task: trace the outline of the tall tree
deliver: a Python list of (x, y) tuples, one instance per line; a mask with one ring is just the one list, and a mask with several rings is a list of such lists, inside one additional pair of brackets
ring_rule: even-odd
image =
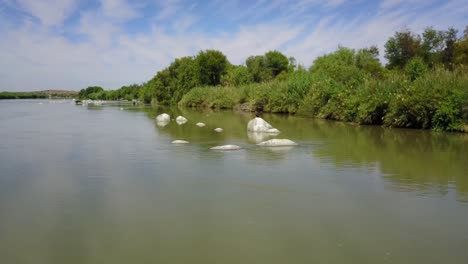
[(272, 74), (273, 79), (274, 78), (279, 74), (284, 71), (288, 70), (289, 61), (287, 57), (285, 55), (278, 51), (274, 50), (275, 51), (270, 51), (265, 54), (266, 64)]
[(267, 81), (271, 79), (272, 74), (270, 70), (267, 65), (267, 62), (264, 56), (260, 56), (258, 55), (256, 56), (251, 56), (246, 59), (246, 65), (252, 77), (254, 82), (262, 82)]
[(421, 57), (422, 57), (424, 61), (428, 66), (433, 67), (435, 64), (440, 63), (441, 59), (442, 52), (444, 48), (445, 32), (436, 30), (431, 27), (427, 27), (424, 31), (422, 35)]
[(416, 56), (420, 53), (421, 41), (420, 36), (413, 34), (409, 29), (398, 32), (396, 32), (395, 35), (388, 40), (385, 45), (385, 53), (384, 57), (388, 60), (388, 68), (403, 68), (410, 59)]
[(455, 44), (457, 41), (457, 35), (458, 31), (452, 27), (445, 32), (445, 49), (443, 50), (442, 57), (442, 61), (447, 67), (451, 68), (454, 60)]
[(226, 72), (228, 64), (229, 63), (226, 57), (222, 52), (215, 50), (207, 50), (205, 51), (200, 51), (200, 52), (195, 59), (196, 64), (198, 72), (198, 76), (201, 84), (204, 85), (213, 85), (213, 86), (221, 84), (221, 76)]

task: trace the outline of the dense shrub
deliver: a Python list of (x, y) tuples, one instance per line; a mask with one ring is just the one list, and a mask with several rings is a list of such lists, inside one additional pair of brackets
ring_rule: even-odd
[(463, 109), (468, 103), (468, 74), (465, 72), (452, 72), (442, 69), (437, 69), (420, 77), (399, 92), (391, 102), (389, 111), (385, 118), (385, 124), (390, 126), (420, 128), (432, 128), (440, 130), (452, 130), (450, 131), (462, 130), (463, 122)]
[(221, 108), (219, 109), (228, 108), (232, 108), (236, 105), (240, 103), (240, 98), (241, 98), (239, 90), (237, 88), (227, 87), (215, 87), (198, 87), (193, 89), (185, 95), (179, 103), (179, 105), (191, 107), (198, 107)]

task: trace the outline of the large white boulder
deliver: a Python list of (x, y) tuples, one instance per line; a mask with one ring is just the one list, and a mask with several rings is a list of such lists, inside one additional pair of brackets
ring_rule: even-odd
[(178, 140), (180, 139), (172, 141), (172, 144), (187, 144), (190, 142), (183, 140)]
[(221, 145), (223, 146), (218, 146), (210, 148), (212, 150), (238, 150), (242, 148), (236, 145)]
[(221, 128), (215, 128), (214, 131), (219, 133), (224, 131), (223, 130), (222, 128)]
[(161, 114), (156, 117), (156, 121), (158, 122), (162, 122), (165, 121), (170, 122), (170, 115), (169, 115), (165, 113), (164, 113), (162, 114)]
[(288, 139), (272, 139), (270, 140), (264, 141), (257, 144), (259, 146), (272, 146), (270, 147), (279, 146), (294, 146), (298, 145), (297, 143)]
[(274, 134), (279, 134), (280, 132), (278, 129), (274, 128), (267, 122), (263, 119), (259, 117), (257, 117), (251, 120), (250, 120), (247, 126), (247, 130), (253, 132), (269, 133)]
[(181, 125), (184, 124), (188, 121), (185, 117), (182, 116), (178, 116), (176, 119), (177, 124)]
[(196, 125), (200, 127), (204, 127), (206, 125), (204, 123), (200, 122), (196, 123)]
[(156, 121), (157, 125), (163, 127), (167, 125), (168, 123), (169, 125), (170, 119), (170, 115), (169, 115), (165, 113), (164, 113), (162, 114), (161, 114), (156, 117)]

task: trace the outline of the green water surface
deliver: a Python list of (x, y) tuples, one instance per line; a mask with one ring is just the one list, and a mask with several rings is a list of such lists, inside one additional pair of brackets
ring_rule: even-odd
[[(282, 115), (262, 115), (265, 120), (283, 132), (278, 136), (268, 137), (247, 133), (246, 127), (253, 114), (225, 111), (140, 107), (99, 107), (89, 108), (73, 105), (70, 101), (9, 100), (0, 102), (0, 263), (62, 264), (145, 263), (331, 263), (468, 263), (468, 135), (362, 126)], [(270, 138), (288, 138), (300, 144), (296, 147), (280, 148), (259, 148), (255, 143)], [(165, 127), (158, 127), (153, 118), (163, 112), (185, 116), (190, 122), (180, 126), (173, 121)], [(238, 144), (243, 150), (228, 152), (210, 151), (210, 147), (223, 144)], [(188, 140), (191, 144), (179, 146), (170, 143), (176, 139)], [(217, 126), (225, 130), (221, 133), (213, 132)], [(206, 122), (206, 127), (195, 126), (197, 122)]]

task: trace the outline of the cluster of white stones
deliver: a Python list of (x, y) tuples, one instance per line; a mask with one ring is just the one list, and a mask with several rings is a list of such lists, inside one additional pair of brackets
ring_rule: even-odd
[[(281, 132), (272, 126), (262, 118), (257, 117), (251, 120), (250, 120), (247, 126), (247, 130), (250, 138), (254, 138), (258, 146), (268, 147), (287, 146), (294, 146), (298, 145), (297, 143), (288, 139), (276, 139), (264, 140), (268, 137), (277, 135)], [(156, 119), (157, 125), (163, 127), (170, 123), (170, 115), (164, 113), (157, 116)], [(212, 150), (219, 150), (223, 151), (230, 150), (236, 150), (243, 149), (239, 146), (235, 145), (222, 145), (209, 148)], [(182, 116), (178, 116), (175, 120), (178, 125), (182, 125), (188, 122), (187, 118)], [(187, 144), (190, 142), (183, 140), (175, 140), (171, 142), (174, 144)], [(218, 127), (213, 130), (219, 133), (223, 132), (223, 129)], [(203, 123), (199, 122), (195, 124), (199, 127), (207, 126)]]

